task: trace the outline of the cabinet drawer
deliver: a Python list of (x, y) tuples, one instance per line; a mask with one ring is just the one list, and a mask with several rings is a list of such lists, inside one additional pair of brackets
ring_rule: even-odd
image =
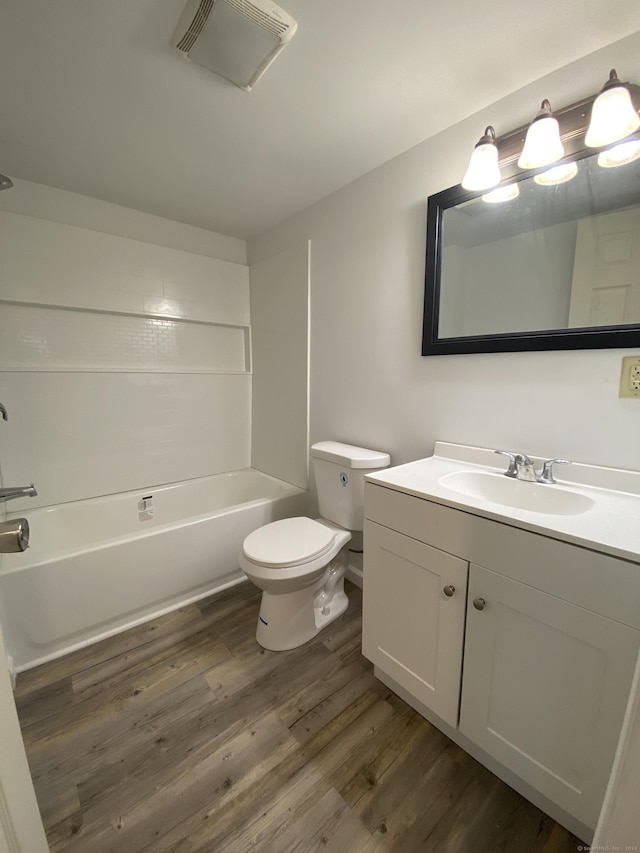
[(365, 518), (418, 540), (432, 545), (438, 549), (451, 552), (446, 546), (452, 544), (451, 538), (447, 531), (443, 531), (443, 524), (447, 527), (447, 517), (462, 515), (458, 511), (372, 483), (365, 482)]

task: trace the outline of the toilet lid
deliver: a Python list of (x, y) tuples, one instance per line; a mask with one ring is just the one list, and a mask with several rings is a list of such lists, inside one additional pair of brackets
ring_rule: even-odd
[(324, 525), (305, 517), (294, 517), (267, 524), (248, 535), (243, 544), (243, 554), (253, 562), (274, 567), (291, 567), (313, 560), (329, 550), (335, 538), (332, 530)]

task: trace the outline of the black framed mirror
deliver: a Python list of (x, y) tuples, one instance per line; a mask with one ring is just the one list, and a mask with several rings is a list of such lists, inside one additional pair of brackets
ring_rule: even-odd
[[(458, 185), (428, 198), (423, 355), (625, 347), (640, 347), (640, 158), (612, 168), (602, 154), (582, 147), (561, 162), (576, 174), (564, 183), (540, 184), (544, 169), (504, 178), (496, 193), (467, 192)], [(497, 202), (495, 195), (510, 186), (511, 198)], [(639, 133), (627, 141), (638, 141)]]

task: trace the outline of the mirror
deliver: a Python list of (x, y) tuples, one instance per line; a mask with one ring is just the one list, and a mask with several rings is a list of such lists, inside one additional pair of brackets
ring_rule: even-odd
[(427, 247), (423, 355), (462, 353), (640, 346), (640, 159), (608, 169), (598, 164), (599, 154), (590, 150), (577, 153), (570, 162), (577, 171), (573, 179), (553, 185), (540, 185), (540, 176), (529, 173), (502, 183), (512, 187), (512, 199), (495, 202), (490, 194), (470, 193), (457, 186), (428, 198)]

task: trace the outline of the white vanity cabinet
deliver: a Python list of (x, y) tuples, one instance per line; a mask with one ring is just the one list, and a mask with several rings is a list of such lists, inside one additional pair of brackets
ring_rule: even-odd
[(458, 718), (468, 565), (465, 561), (373, 522), (365, 522), (367, 557), (363, 633), (363, 654), (450, 725), (455, 726)]
[[(640, 643), (640, 565), (368, 481), (365, 487), (365, 519), (363, 603), (363, 654), (375, 664), (375, 674), (483, 763), (587, 841), (597, 822), (618, 739)], [(449, 596), (444, 588), (456, 588)]]

